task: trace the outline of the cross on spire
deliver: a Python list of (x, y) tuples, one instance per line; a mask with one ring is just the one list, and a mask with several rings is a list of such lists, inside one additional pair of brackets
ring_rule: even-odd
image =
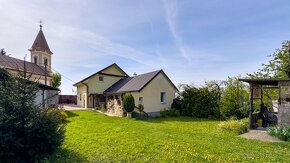
[(40, 22), (40, 30), (42, 30), (42, 20), (40, 20), (39, 24)]

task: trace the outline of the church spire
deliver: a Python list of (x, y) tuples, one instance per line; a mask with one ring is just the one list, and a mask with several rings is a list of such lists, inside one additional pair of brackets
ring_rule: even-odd
[(33, 51), (43, 51), (43, 52), (45, 51), (50, 54), (53, 54), (50, 49), (48, 45), (42, 30), (42, 21), (40, 21), (40, 29), (38, 34), (31, 48), (31, 49), (28, 50)]

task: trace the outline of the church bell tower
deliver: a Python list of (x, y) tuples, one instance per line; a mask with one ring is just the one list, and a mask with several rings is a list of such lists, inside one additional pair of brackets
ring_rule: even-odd
[(51, 57), (53, 53), (51, 51), (48, 45), (43, 32), (42, 30), (42, 26), (40, 23), (40, 29), (38, 34), (32, 46), (29, 50), (31, 53), (31, 62), (37, 64), (37, 65), (45, 67), (45, 65), (47, 66), (47, 70), (50, 74), (52, 72), (51, 65)]

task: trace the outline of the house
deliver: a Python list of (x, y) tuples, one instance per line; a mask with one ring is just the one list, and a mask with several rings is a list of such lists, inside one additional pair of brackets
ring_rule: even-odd
[(77, 104), (82, 107), (89, 108), (93, 108), (104, 104), (107, 112), (120, 116), (124, 115), (123, 114), (122, 103), (122, 96), (127, 93), (131, 93), (135, 100), (135, 104), (137, 107), (141, 103), (144, 107), (144, 111), (150, 115), (159, 115), (162, 109), (171, 107), (175, 94), (178, 90), (172, 82), (164, 72), (163, 70), (159, 70), (143, 74), (130, 77), (115, 63), (82, 80), (73, 85), (77, 87)]
[(30, 62), (19, 59), (6, 55), (0, 55), (0, 68), (6, 69), (10, 73), (13, 75), (22, 74), (24, 78), (34, 82), (39, 82), (39, 91), (35, 100), (36, 104), (42, 104), (43, 98), (47, 99), (45, 105), (47, 107), (50, 105), (56, 105), (58, 102), (58, 95), (59, 89), (53, 88), (51, 87), (52, 79), (51, 57), (53, 53), (51, 51), (48, 45), (42, 30), (42, 25), (40, 25), (40, 29), (33, 43), (31, 48), (29, 49), (30, 53)]
[(101, 105), (101, 104), (105, 104), (105, 98), (104, 91), (106, 90), (120, 80), (121, 79), (126, 78), (129, 76), (115, 63), (99, 71), (80, 81), (74, 84), (73, 86), (77, 87), (77, 105), (84, 108), (94, 108)]

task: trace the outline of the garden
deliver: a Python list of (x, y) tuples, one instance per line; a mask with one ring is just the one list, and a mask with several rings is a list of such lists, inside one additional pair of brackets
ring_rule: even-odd
[(249, 140), (238, 137), (236, 132), (225, 132), (218, 127), (221, 121), (198, 118), (186, 117), (163, 117), (142, 119), (111, 117), (92, 111), (70, 111), (65, 113), (67, 113), (66, 138), (61, 148), (57, 151), (56, 156), (53, 161), (60, 162), (155, 162), (167, 162), (171, 161), (182, 162), (190, 162), (194, 161), (203, 162), (209, 161), (220, 162), (240, 162), (244, 161), (249, 162), (290, 162), (290, 142), (278, 143), (263, 142), (254, 140)]
[[(249, 86), (239, 81), (239, 77), (230, 77), (224, 81), (207, 81), (204, 86), (188, 85), (179, 85), (180, 91), (176, 99), (174, 99), (171, 108), (163, 108), (160, 117), (148, 117), (131, 113), (134, 109), (134, 98), (129, 94), (123, 101), (124, 109), (130, 118), (110, 117), (92, 110), (80, 111), (66, 111), (56, 108), (41, 109), (33, 103), (38, 89), (38, 84), (29, 82), (20, 73), (17, 77), (10, 75), (5, 69), (0, 69), (0, 160), (4, 162), (131, 162), (166, 162), (173, 161), (180, 162), (205, 161), (226, 162), (290, 162), (290, 127), (276, 125), (268, 128), (268, 133), (284, 141), (279, 143), (255, 141), (238, 137), (238, 135), (247, 132), (249, 109)], [(283, 43), (283, 47), (273, 54), (269, 64), (263, 64), (259, 72), (248, 74), (248, 78), (254, 79), (259, 78), (290, 78), (290, 41)], [(265, 105), (270, 106), (277, 92), (273, 91), (266, 91), (264, 99)], [(254, 101), (254, 112), (259, 110), (259, 101)], [(145, 106), (138, 106), (139, 110), (143, 110)]]

